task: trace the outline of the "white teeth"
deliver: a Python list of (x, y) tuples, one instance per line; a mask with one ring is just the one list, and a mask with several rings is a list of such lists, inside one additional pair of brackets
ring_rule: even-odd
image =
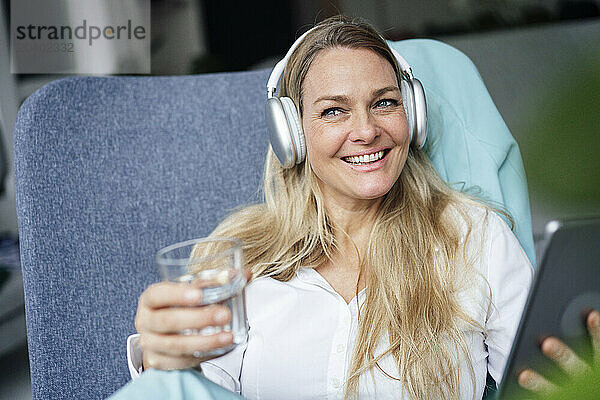
[(383, 158), (384, 152), (385, 151), (380, 151), (378, 152), (367, 155), (355, 156), (345, 157), (345, 161), (355, 164), (363, 164), (373, 162)]

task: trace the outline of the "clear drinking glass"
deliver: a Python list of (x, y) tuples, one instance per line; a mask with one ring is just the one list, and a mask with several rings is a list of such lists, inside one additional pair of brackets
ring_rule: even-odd
[(241, 239), (225, 237), (210, 237), (191, 240), (171, 245), (158, 251), (157, 256), (157, 265), (162, 279), (166, 281), (192, 284), (203, 292), (200, 305), (214, 304), (218, 303), (229, 308), (231, 315), (231, 321), (224, 326), (210, 326), (200, 330), (192, 329), (184, 330), (182, 334), (194, 334), (209, 335), (224, 331), (229, 331), (233, 333), (233, 344), (229, 346), (202, 353), (198, 352), (193, 355), (200, 358), (219, 356), (231, 351), (236, 345), (246, 342), (248, 333), (246, 314), (244, 287), (247, 281), (243, 272), (243, 256)]

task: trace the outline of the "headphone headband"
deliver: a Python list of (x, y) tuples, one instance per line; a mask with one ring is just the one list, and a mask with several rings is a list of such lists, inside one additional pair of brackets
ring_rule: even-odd
[(268, 98), (273, 97), (273, 96), (277, 89), (277, 85), (288, 61), (291, 56), (293, 52), (298, 46), (303, 39), (312, 31), (317, 27), (313, 27), (301, 35), (292, 45), (286, 54), (283, 59), (278, 62), (273, 69), (268, 80), (267, 85)]
[[(267, 84), (267, 98), (273, 97), (277, 90), (277, 86), (290, 57), (301, 42), (308, 34), (318, 27), (313, 27), (301, 35), (292, 45), (284, 57), (274, 67), (269, 77)], [(400, 67), (401, 73), (408, 79), (412, 79), (413, 77), (412, 71), (410, 66), (406, 60), (394, 49), (390, 48)]]

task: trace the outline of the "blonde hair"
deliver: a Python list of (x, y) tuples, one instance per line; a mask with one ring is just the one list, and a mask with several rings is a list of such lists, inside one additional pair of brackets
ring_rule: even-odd
[[(399, 179), (384, 197), (372, 228), (366, 253), (358, 256), (367, 281), (366, 299), (360, 309), (359, 327), (345, 390), (346, 399), (358, 394), (359, 377), (366, 371), (373, 373), (379, 359), (391, 353), (397, 367), (400, 381), (411, 398), (459, 398), (458, 368), (460, 354), (469, 355), (463, 335), (465, 328), (481, 331), (485, 330), (468, 316), (458, 303), (457, 294), (475, 274), (465, 248), (473, 225), (464, 205), (482, 206), (469, 197), (453, 190), (440, 178), (424, 152), (411, 147)], [(323, 197), (309, 162), (305, 162), (290, 169), (283, 169), (269, 148), (264, 169), (264, 203), (243, 207), (224, 220), (212, 234), (219, 236), (234, 236), (242, 239), (246, 262), (254, 277), (268, 276), (281, 281), (291, 280), (300, 267), (316, 268), (330, 259), (336, 245), (332, 224), (325, 209)], [(364, 22), (335, 16), (320, 23), (302, 42), (291, 57), (282, 78), (278, 96), (290, 96), (302, 114), (302, 84), (313, 59), (319, 51), (335, 47), (366, 48), (376, 52), (390, 62), (399, 78), (396, 61), (386, 43), (376, 31)], [(375, 354), (376, 346), (387, 331), (390, 347), (382, 354)], [(470, 358), (465, 357), (474, 389), (475, 379)]]

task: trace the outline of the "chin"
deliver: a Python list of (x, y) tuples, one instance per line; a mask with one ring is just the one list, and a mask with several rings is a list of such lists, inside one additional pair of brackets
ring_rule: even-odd
[(370, 187), (362, 187), (361, 190), (356, 193), (358, 198), (365, 200), (371, 200), (380, 198), (386, 195), (391, 189), (393, 185), (381, 187), (381, 186), (369, 188)]

